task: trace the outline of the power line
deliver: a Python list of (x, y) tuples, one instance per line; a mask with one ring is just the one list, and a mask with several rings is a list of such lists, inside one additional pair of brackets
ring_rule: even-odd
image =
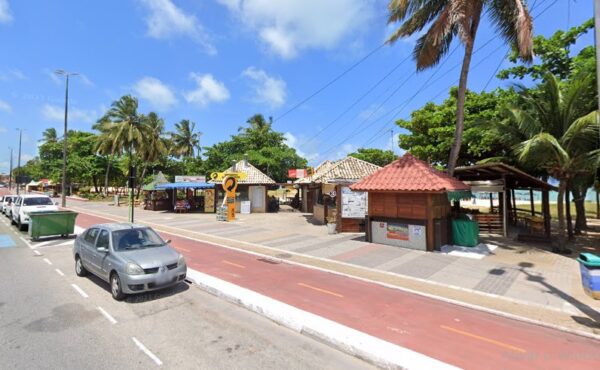
[(287, 115), (292, 112), (311, 99), (323, 91), (343, 77), (359, 65), (361, 64), (385, 46), (385, 43), (383, 43), (370, 52), (358, 61), (345, 70), (313, 93), (298, 103), (278, 117), (272, 121), (275, 122), (280, 120)]

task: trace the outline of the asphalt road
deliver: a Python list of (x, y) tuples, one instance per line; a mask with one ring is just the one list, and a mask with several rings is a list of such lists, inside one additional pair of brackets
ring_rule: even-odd
[(165, 291), (129, 297), (125, 302), (113, 301), (106, 284), (93, 277), (80, 278), (75, 275), (69, 240), (39, 244), (35, 250), (19, 237), (26, 235), (9, 226), (8, 219), (0, 214), (0, 368), (12, 369), (51, 368), (152, 368), (160, 365), (167, 368), (254, 369), (284, 368), (288, 369), (329, 368), (357, 369), (370, 368), (368, 364), (285, 328), (235, 305), (230, 304), (186, 283)]

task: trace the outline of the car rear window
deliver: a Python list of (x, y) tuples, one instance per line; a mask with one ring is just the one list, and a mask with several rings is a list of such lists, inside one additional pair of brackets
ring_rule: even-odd
[(37, 197), (33, 198), (25, 198), (24, 201), (24, 205), (27, 206), (48, 205), (53, 205), (52, 201), (50, 198), (46, 197)]

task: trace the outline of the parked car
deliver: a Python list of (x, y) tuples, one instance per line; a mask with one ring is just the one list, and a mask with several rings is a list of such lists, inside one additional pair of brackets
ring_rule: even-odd
[(173, 248), (168, 245), (169, 241), (164, 241), (152, 228), (141, 225), (127, 223), (95, 224), (77, 237), (74, 243), (73, 252), (76, 274), (81, 277), (90, 272), (110, 284), (111, 292), (114, 299), (121, 300), (128, 294), (132, 294), (151, 291), (166, 288), (182, 282), (186, 278), (187, 268), (184, 257)]
[(2, 202), (0, 205), (0, 210), (5, 216), (10, 217), (11, 217), (11, 210), (13, 201), (16, 199), (17, 195), (7, 195), (3, 197)]
[(28, 194), (26, 195), (19, 195), (13, 203), (11, 210), (11, 219), (13, 224), (17, 225), (19, 230), (23, 230), (25, 226), (28, 226), (29, 222), (29, 214), (33, 212), (48, 211), (58, 211), (58, 207), (52, 200), (50, 197), (43, 195), (38, 195)]

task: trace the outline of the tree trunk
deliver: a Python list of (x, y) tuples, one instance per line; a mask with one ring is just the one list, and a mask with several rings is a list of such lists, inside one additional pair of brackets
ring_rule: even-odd
[(596, 194), (596, 218), (599, 219), (600, 219), (600, 189), (597, 189), (595, 190)]
[(573, 232), (573, 227), (571, 214), (571, 210), (570, 193), (568, 189), (568, 184), (567, 187), (565, 191), (565, 213), (566, 217), (567, 227), (568, 240), (573, 240), (574, 235)]
[(561, 251), (563, 250), (566, 243), (565, 236), (565, 225), (564, 202), (564, 196), (566, 188), (566, 181), (560, 180), (557, 198), (558, 227), (558, 246), (559, 246), (558, 250)]
[(575, 204), (576, 213), (575, 228), (575, 234), (581, 234), (582, 231), (587, 230), (587, 224), (585, 204), (585, 200), (587, 193), (587, 188), (584, 186), (574, 186), (572, 190), (573, 200)]
[(139, 199), (139, 195), (140, 195), (144, 177), (147, 170), (147, 166), (148, 165), (144, 164), (141, 176), (139, 179), (137, 189), (136, 199)]
[(109, 176), (111, 165), (111, 161), (112, 159), (109, 155), (108, 162), (105, 176), (104, 183), (104, 196), (107, 197), (108, 195), (108, 186)]
[(467, 86), (468, 75), (476, 36), (480, 18), (482, 6), (481, 1), (476, 5), (479, 6), (479, 11), (476, 11), (475, 15), (472, 20), (469, 40), (465, 44), (465, 51), (461, 70), (457, 95), (456, 126), (454, 136), (454, 141), (451, 148), (448, 164), (448, 174), (452, 177), (457, 163), (462, 143), (462, 138), (464, 127), (464, 110)]

